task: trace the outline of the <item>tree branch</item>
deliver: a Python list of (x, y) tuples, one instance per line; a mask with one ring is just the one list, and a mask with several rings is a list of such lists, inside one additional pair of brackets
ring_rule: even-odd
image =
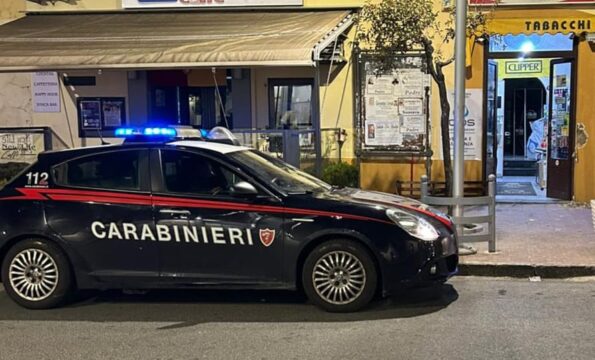
[(437, 73), (435, 65), (433, 61), (434, 48), (430, 40), (424, 37), (420, 40), (423, 45), (424, 50), (426, 58), (426, 62), (428, 67), (428, 69), (432, 77), (436, 80), (438, 79), (438, 73)]
[(455, 61), (455, 58), (453, 57), (449, 59), (444, 61), (438, 61), (436, 62), (436, 66), (442, 68), (449, 65)]

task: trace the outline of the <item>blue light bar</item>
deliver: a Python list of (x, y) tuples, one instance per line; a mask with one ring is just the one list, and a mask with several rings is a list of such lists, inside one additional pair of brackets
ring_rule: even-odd
[(115, 136), (120, 137), (128, 136), (133, 135), (134, 131), (134, 129), (130, 128), (119, 128), (115, 130)]
[(136, 136), (159, 137), (174, 137), (177, 135), (176, 130), (172, 128), (151, 127), (149, 128), (119, 128), (115, 130), (115, 137), (131, 137)]

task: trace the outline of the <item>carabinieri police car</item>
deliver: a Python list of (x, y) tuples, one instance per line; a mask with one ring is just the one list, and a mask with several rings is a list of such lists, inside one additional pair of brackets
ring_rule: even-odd
[(0, 190), (0, 256), (2, 281), (8, 295), (17, 303), (28, 308), (50, 308), (65, 303), (74, 289), (143, 289), (166, 288), (285, 289), (302, 290), (313, 303), (329, 311), (344, 312), (361, 309), (374, 298), (406, 286), (444, 282), (457, 271), (458, 256), (453, 224), (448, 217), (418, 202), (390, 194), (334, 187), (277, 159), (249, 148), (236, 145), (226, 129), (215, 128), (206, 137), (187, 129), (175, 128), (117, 129), (116, 134), (127, 137), (123, 144), (45, 152), (39, 155), (38, 160)]

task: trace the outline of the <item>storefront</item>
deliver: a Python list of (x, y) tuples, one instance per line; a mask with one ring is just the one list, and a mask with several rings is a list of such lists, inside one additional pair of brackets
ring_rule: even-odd
[(595, 107), (591, 99), (595, 61), (594, 45), (587, 40), (588, 34), (595, 31), (595, 10), (584, 10), (580, 8), (563, 9), (542, 9), (548, 5), (555, 5), (556, 1), (546, 2), (540, 1), (538, 8), (532, 7), (521, 10), (514, 8), (499, 9), (493, 13), (488, 25), (489, 33), (483, 44), (484, 52), (473, 57), (482, 57), (484, 101), (485, 149), (484, 174), (498, 174), (499, 192), (503, 199), (523, 198), (537, 200), (555, 199), (585, 201), (595, 197), (592, 179), (595, 174), (592, 158), (595, 154), (595, 145), (589, 142), (587, 135), (595, 130)]

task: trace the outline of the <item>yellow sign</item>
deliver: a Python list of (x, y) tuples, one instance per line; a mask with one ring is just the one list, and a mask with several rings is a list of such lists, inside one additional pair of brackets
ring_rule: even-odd
[(568, 34), (572, 33), (579, 34), (585, 32), (591, 32), (595, 31), (595, 11), (591, 10), (561, 10), (563, 9), (547, 10), (544, 9), (540, 10), (527, 10), (523, 11), (515, 10), (497, 10), (488, 16), (487, 27), (487, 32), (491, 34), (555, 34), (559, 33)]

